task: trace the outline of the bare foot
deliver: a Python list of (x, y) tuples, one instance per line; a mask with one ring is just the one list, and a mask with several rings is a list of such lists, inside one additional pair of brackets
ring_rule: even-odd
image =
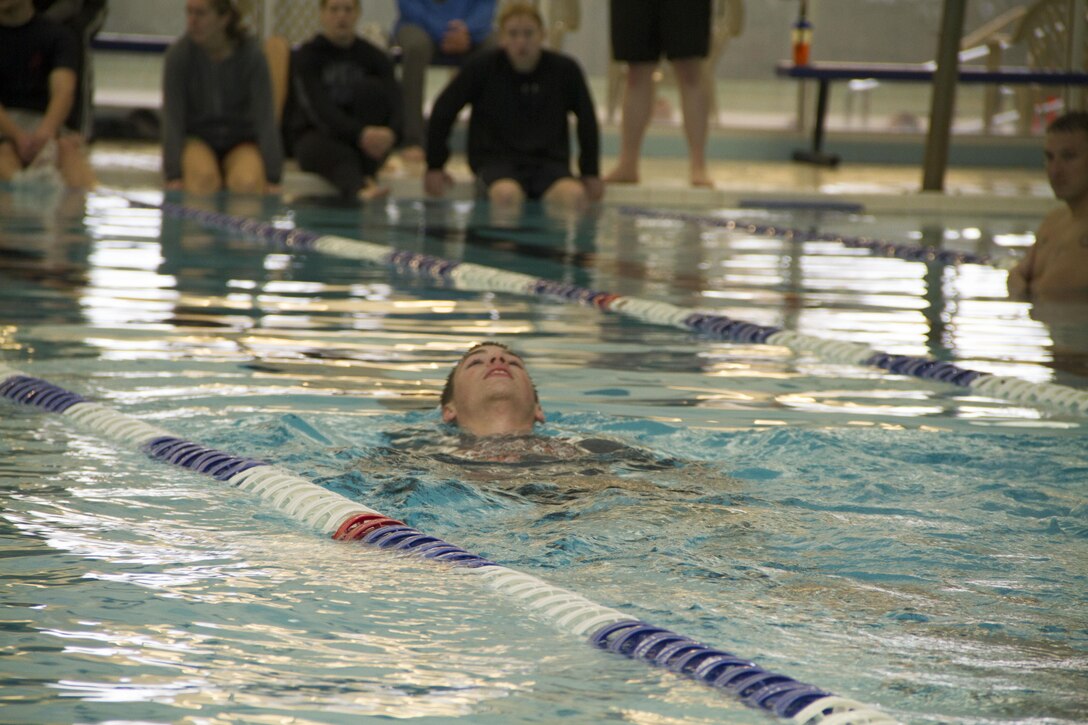
[(423, 163), (425, 160), (425, 153), (423, 147), (416, 145), (401, 148), (400, 155), (401, 159), (406, 163), (414, 164)]
[(357, 198), (361, 201), (365, 202), (380, 199), (389, 195), (390, 191), (387, 187), (380, 186), (372, 181), (357, 192)]
[(698, 188), (708, 188), (712, 189), (715, 188), (715, 183), (706, 173), (698, 174), (693, 173), (690, 179), (691, 186)]
[(613, 184), (635, 184), (639, 183), (639, 176), (637, 170), (629, 169), (618, 166), (602, 178), (606, 183)]

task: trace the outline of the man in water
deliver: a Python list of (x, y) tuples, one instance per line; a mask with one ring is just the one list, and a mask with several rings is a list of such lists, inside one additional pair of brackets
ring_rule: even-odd
[(1047, 131), (1044, 143), (1045, 166), (1049, 182), (1057, 198), (1066, 204), (1047, 215), (1036, 233), (1036, 241), (1027, 254), (1009, 273), (1007, 285), (1010, 295), (1019, 297), (1088, 300), (1088, 113), (1079, 111), (1065, 114), (1052, 122)]
[(521, 358), (504, 345), (493, 342), (484, 342), (473, 347), (466, 353), (450, 373), (441, 397), (442, 418), (444, 422), (452, 424), (475, 436), (511, 435), (524, 436), (532, 433), (534, 425), (545, 420), (536, 389)]
[(546, 422), (536, 389), (521, 357), (501, 343), (487, 341), (471, 347), (450, 372), (441, 396), (442, 421), (457, 427), (462, 434), (455, 451), (449, 451), (458, 462), (538, 463), (592, 458), (601, 463), (603, 455), (614, 461), (621, 461), (629, 468), (652, 470), (676, 466), (672, 459), (661, 459), (620, 442), (604, 438), (534, 435), (534, 425)]

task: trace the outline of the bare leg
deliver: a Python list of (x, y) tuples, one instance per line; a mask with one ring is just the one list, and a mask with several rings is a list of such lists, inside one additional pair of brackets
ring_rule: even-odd
[(97, 180), (86, 154), (80, 137), (73, 135), (66, 135), (57, 140), (57, 167), (68, 188), (87, 190), (94, 188), (97, 184)]
[(186, 141), (182, 155), (182, 175), (184, 188), (187, 193), (198, 195), (207, 195), (215, 193), (222, 188), (223, 182), (216, 156), (209, 146), (202, 141), (190, 138)]
[(254, 143), (244, 143), (235, 147), (225, 156), (223, 163), (225, 183), (228, 190), (235, 193), (252, 194), (260, 194), (264, 193), (266, 185), (264, 164), (258, 148)]
[(713, 183), (709, 176), (705, 157), (708, 128), (709, 98), (703, 76), (706, 64), (703, 58), (674, 59), (673, 64), (681, 96), (684, 130), (689, 149), (690, 183), (694, 186), (703, 186), (712, 187)]
[(586, 207), (587, 199), (584, 185), (577, 179), (570, 177), (559, 179), (549, 187), (542, 197), (542, 201), (547, 204), (574, 209)]
[(638, 183), (641, 145), (650, 119), (654, 95), (654, 87), (653, 74), (657, 63), (633, 63), (628, 65), (621, 123), (621, 143), (620, 152), (616, 167), (605, 177), (605, 181), (611, 183)]
[(526, 197), (524, 192), (519, 183), (513, 179), (507, 178), (500, 178), (492, 183), (488, 188), (488, 197), (492, 204), (507, 207), (514, 207), (519, 206), (524, 202)]

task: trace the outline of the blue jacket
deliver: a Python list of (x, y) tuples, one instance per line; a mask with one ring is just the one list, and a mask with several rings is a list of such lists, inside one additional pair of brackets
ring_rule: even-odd
[(492, 0), (397, 0), (399, 17), (393, 34), (404, 24), (410, 24), (422, 27), (437, 42), (444, 36), (450, 20), (462, 20), (467, 26), (474, 45), (480, 44), (491, 34), (496, 2)]

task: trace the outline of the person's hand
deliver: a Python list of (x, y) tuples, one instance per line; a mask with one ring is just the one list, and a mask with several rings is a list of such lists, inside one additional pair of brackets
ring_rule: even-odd
[(444, 169), (429, 169), (425, 174), (423, 179), (424, 191), (428, 196), (437, 197), (443, 196), (448, 188), (453, 182), (452, 178)]
[(586, 176), (581, 178), (582, 183), (585, 189), (586, 197), (589, 202), (598, 202), (603, 198), (605, 189), (604, 183), (600, 177), (596, 176)]
[(380, 159), (389, 153), (395, 141), (395, 135), (391, 128), (381, 126), (365, 126), (360, 134), (359, 141), (359, 146), (370, 158)]
[(440, 48), (442, 52), (448, 55), (460, 55), (466, 53), (471, 49), (472, 41), (467, 26), (463, 21), (454, 19), (450, 21), (440, 43)]
[(15, 139), (16, 150), (18, 155), (24, 166), (29, 166), (34, 160), (53, 136), (54, 135), (39, 126), (31, 133), (18, 133)]

